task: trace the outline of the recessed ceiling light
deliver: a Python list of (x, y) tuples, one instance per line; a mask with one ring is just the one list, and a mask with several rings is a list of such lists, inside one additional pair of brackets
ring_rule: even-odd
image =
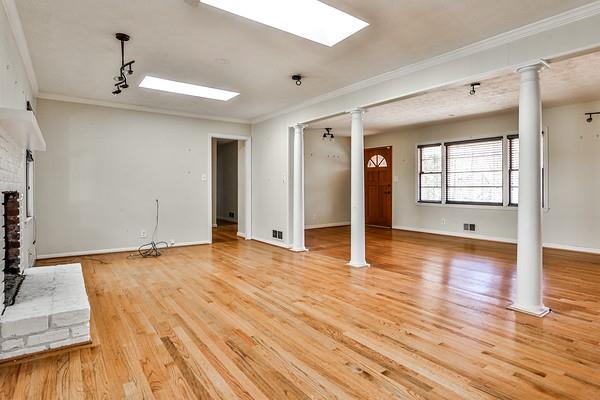
[(317, 0), (200, 0), (201, 2), (240, 16), (290, 33), (328, 46), (333, 46), (369, 25), (369, 24), (355, 17)]
[(239, 93), (197, 85), (169, 80), (159, 78), (150, 76), (145, 76), (139, 86), (145, 88), (193, 96), (224, 101), (227, 101), (239, 95)]

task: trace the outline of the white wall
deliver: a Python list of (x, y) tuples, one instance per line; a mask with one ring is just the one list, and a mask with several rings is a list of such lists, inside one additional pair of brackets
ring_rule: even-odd
[[(238, 222), (238, 145), (236, 140), (228, 143), (219, 144), (217, 148), (217, 216), (218, 218), (234, 222)], [(233, 217), (228, 216), (230, 212), (234, 213)]]
[(289, 128), (294, 125), (346, 112), (356, 107), (363, 107), (405, 97), (451, 84), (464, 83), (495, 75), (514, 72), (516, 67), (543, 59), (551, 59), (568, 54), (573, 54), (582, 50), (600, 47), (600, 14), (560, 18), (501, 35), (439, 56), (414, 65), (410, 65), (298, 105), (291, 109), (254, 121), (252, 128), (254, 146), (252, 171), (253, 183), (253, 237), (262, 240), (270, 240), (272, 228), (283, 231), (285, 241), (289, 244), (291, 230), (290, 183), (290, 141)]
[[(26, 101), (30, 101), (35, 104), (30, 84), (18, 49), (9, 24), (4, 8), (0, 5), (0, 108), (4, 108), (22, 110), (26, 110)], [(25, 149), (15, 145), (7, 134), (0, 129), (0, 194), (4, 191), (11, 191), (16, 190), (24, 195), (26, 191), (25, 176)], [(25, 200), (24, 196), (21, 201), (21, 213), (20, 218), (21, 228), (21, 268), (28, 268), (31, 264), (35, 253), (34, 240), (34, 219), (26, 219)], [(0, 229), (0, 242), (4, 242), (3, 230)], [(0, 211), (0, 219), (3, 215)]]
[(154, 225), (155, 198), (160, 199), (161, 211), (159, 240), (175, 239), (176, 243), (203, 242), (209, 240), (208, 178), (212, 168), (208, 165), (209, 133), (249, 135), (249, 127), (244, 125), (79, 104), (45, 100), (38, 100), (38, 119), (47, 143), (47, 151), (37, 157), (35, 206), (38, 212), (38, 239), (39, 253), (45, 255), (135, 247), (149, 240), (140, 238), (140, 230), (146, 230), (151, 236)]
[[(600, 184), (600, 120), (588, 125), (585, 121), (584, 112), (600, 109), (600, 102), (543, 109), (543, 126), (548, 127), (549, 210), (543, 213), (543, 241), (552, 246), (570, 246), (588, 249), (600, 249)], [(517, 111), (505, 114), (459, 122), (454, 122), (369, 136), (364, 139), (366, 147), (389, 145), (393, 147), (394, 175), (399, 178), (393, 185), (393, 227), (465, 235), (462, 223), (475, 223), (478, 231), (473, 235), (510, 241), (516, 240), (517, 226), (517, 210), (513, 207), (498, 208), (449, 205), (422, 205), (416, 203), (417, 177), (416, 168), (416, 145), (426, 142), (497, 136), (516, 132), (518, 128), (518, 116)]]
[(350, 138), (337, 136), (333, 142), (322, 139), (322, 132), (311, 132), (307, 131), (304, 135), (305, 183), (305, 224), (308, 229), (313, 228), (349, 224), (350, 220)]

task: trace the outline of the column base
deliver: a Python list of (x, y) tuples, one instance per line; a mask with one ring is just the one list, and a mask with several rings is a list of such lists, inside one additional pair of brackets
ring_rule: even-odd
[(351, 267), (354, 268), (365, 268), (370, 267), (370, 264), (365, 262), (355, 262), (351, 261), (346, 264), (346, 265)]
[(551, 311), (550, 308), (542, 306), (538, 307), (528, 307), (522, 306), (514, 303), (507, 307), (507, 308), (514, 311), (523, 313), (537, 317), (543, 317), (547, 315)]
[(291, 248), (290, 251), (295, 252), (308, 252), (308, 249), (306, 248)]

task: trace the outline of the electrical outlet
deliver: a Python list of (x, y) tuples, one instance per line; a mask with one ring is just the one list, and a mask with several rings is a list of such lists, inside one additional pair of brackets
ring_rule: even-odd
[(463, 224), (463, 228), (465, 231), (469, 231), (470, 229), (470, 227), (468, 223), (464, 223), (466, 224)]
[(141, 230), (140, 234), (140, 238), (144, 239), (147, 238), (147, 231), (145, 230)]
[(278, 231), (277, 236), (278, 239), (281, 240), (283, 239), (283, 236), (282, 231)]
[(475, 231), (476, 229), (476, 225), (474, 224), (469, 224), (469, 230), (471, 231)]
[(277, 230), (272, 230), (272, 236), (273, 238), (277, 238), (278, 232)]
[(444, 225), (446, 224), (446, 219), (444, 218), (441, 219), (441, 224)]
[(233, 212), (229, 212), (229, 216), (230, 218), (234, 218), (235, 217), (235, 213)]

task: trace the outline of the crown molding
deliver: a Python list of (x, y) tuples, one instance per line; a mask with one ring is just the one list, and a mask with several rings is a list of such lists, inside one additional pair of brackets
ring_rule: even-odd
[(250, 120), (231, 118), (205, 115), (174, 111), (165, 109), (134, 105), (105, 101), (67, 96), (63, 95), (41, 92), (37, 96), (38, 99), (50, 100), (57, 101), (90, 105), (113, 108), (134, 111), (147, 112), (151, 113), (167, 115), (222, 122), (243, 124), (250, 125)]
[(250, 123), (255, 124), (307, 107), (329, 100), (404, 76), (484, 51), (522, 39), (584, 19), (600, 14), (600, 0), (567, 11), (494, 36), (457, 49), (387, 72), (307, 100), (293, 106), (253, 119)]
[(29, 50), (17, 8), (14, 0), (1, 0), (14, 38), (24, 66), (30, 85), (33, 95), (37, 97), (39, 89)]

